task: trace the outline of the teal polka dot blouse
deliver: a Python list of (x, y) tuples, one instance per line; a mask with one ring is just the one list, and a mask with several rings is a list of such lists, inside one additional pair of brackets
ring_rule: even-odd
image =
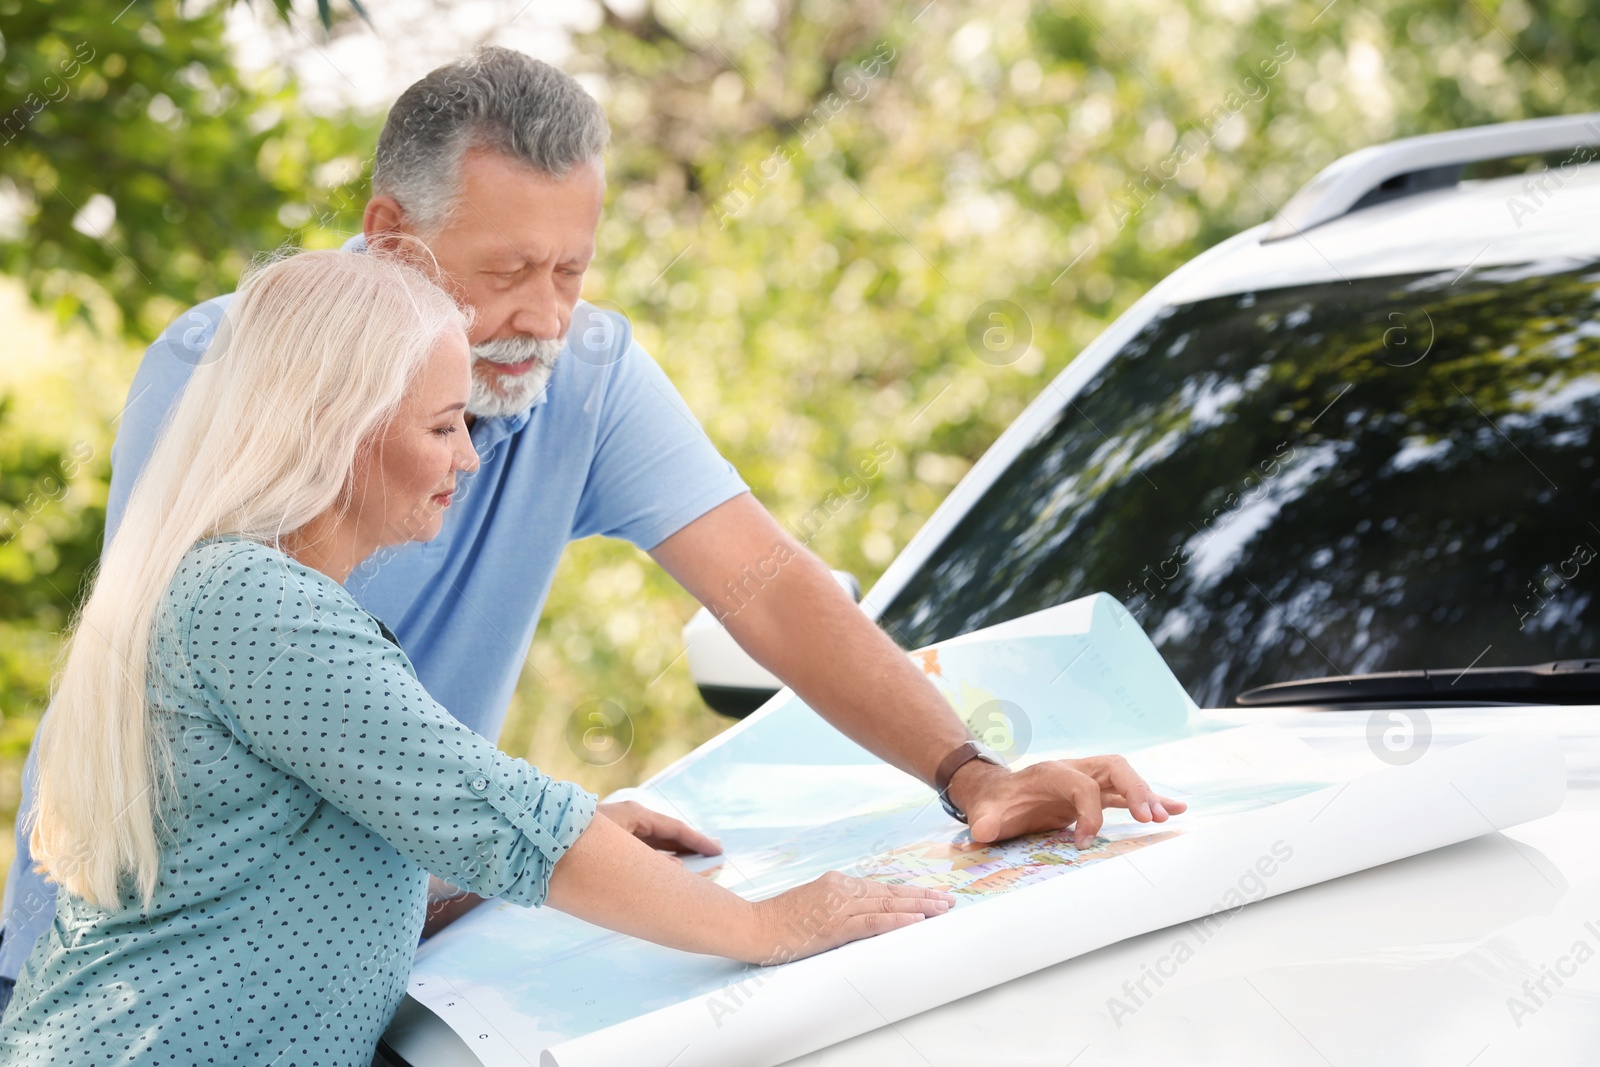
[(185, 557), (163, 601), (169, 616), (153, 640), (149, 685), (155, 718), (172, 748), (176, 788), (161, 807), (166, 826), (160, 879), (151, 913), (144, 915), (128, 878), (120, 907), (106, 910), (59, 891), (55, 923), (32, 950), (0, 1027), (0, 1064), (369, 1066), (379, 1037), (403, 995), (425, 913), (427, 872), (478, 893), (532, 906), (544, 903), (553, 866), (593, 818), (596, 797), (571, 783), (555, 781), (461, 725), (422, 688), (407, 657), (336, 581), (265, 545), (231, 536), (200, 541)]

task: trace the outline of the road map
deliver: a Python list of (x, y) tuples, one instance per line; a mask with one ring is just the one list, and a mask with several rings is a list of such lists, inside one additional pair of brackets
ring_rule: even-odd
[[(420, 946), (407, 992), (448, 1027), (484, 1067), (586, 1067), (619, 1063), (703, 1067), (773, 1064), (1126, 938), (1227, 908), (1240, 876), (1292, 839), (1291, 856), (1264, 893), (1270, 895), (1485, 832), (1509, 774), (1529, 800), (1492, 825), (1559, 803), (1566, 773), (1554, 740), (1468, 747), (1403, 768), (1335, 769), (1314, 748), (1267, 723), (1236, 725), (1199, 713), (1139, 626), (1113, 597), (1098, 594), (910, 654), (976, 735), (1018, 767), (1042, 760), (1122, 752), (1158, 792), (1188, 800), (1190, 810), (1163, 824), (1140, 824), (1112, 809), (1094, 842), (1080, 852), (1066, 829), (982, 845), (943, 810), (932, 790), (853, 743), (788, 691), (642, 784), (604, 799), (638, 801), (720, 838), (724, 855), (686, 858), (684, 865), (749, 900), (763, 899), (831, 871), (950, 890), (957, 902), (948, 914), (782, 965), (761, 967), (670, 949), (594, 926), (551, 909), (487, 902)], [(1427, 810), (1429, 819), (1393, 821), (1387, 812)]]
[[(634, 799), (708, 830), (724, 842), (724, 856), (687, 859), (687, 865), (752, 900), (769, 896), (835, 869), (880, 880), (941, 886), (957, 894), (956, 910), (989, 902), (1179, 835), (1177, 822), (1158, 827), (1111, 819), (1092, 846), (1079, 853), (1069, 832), (1032, 835), (993, 845), (974, 844), (966, 827), (948, 817), (929, 788), (886, 764), (830, 726), (787, 690), (767, 706), (643, 785), (605, 799)], [(1193, 705), (1131, 617), (1108, 595), (1053, 609), (1039, 632), (1013, 624), (1011, 637), (954, 642), (913, 653), (913, 659), (981, 738), (1014, 763), (1156, 743), (1188, 734)], [(518, 1050), (538, 1049), (734, 983), (755, 969), (732, 961), (684, 953), (607, 931), (561, 913), (494, 902), (482, 906), (419, 949), (411, 993), (427, 1004), (470, 1002)]]
[[(1084, 850), (1076, 848), (1071, 829), (1031, 834), (992, 844), (974, 843), (965, 827), (951, 822), (938, 834), (887, 848), (891, 827), (907, 822), (903, 809), (809, 832), (770, 848), (740, 852), (736, 861), (721, 860), (698, 872), (739, 893), (758, 899), (806, 881), (825, 870), (835, 870), (892, 884), (912, 884), (956, 893), (958, 907), (979, 898), (1032, 885), (1097, 861), (1123, 855), (1182, 833), (1177, 827), (1155, 830), (1136, 824), (1118, 826), (1100, 835)], [(868, 847), (887, 846), (864, 855), (852, 850), (875, 833), (881, 835)]]
[(897, 848), (848, 872), (888, 883), (916, 885), (944, 890), (962, 896), (974, 897), (1003, 893), (1033, 885), (1077, 867), (1132, 852), (1181, 833), (1176, 829), (1153, 832), (1130, 832), (1124, 829), (1116, 838), (1098, 837), (1085, 850), (1076, 849), (1071, 830), (1031, 835), (994, 845), (983, 845), (969, 841), (921, 842)]

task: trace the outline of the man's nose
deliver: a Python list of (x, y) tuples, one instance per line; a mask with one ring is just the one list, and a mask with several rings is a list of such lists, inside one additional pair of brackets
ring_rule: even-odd
[(561, 300), (549, 277), (540, 275), (531, 279), (519, 295), (520, 299), (512, 317), (510, 325), (517, 334), (542, 339), (553, 339), (561, 335)]

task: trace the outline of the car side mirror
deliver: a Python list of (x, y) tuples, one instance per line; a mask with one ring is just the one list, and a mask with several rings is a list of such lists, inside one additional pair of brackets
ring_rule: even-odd
[[(741, 720), (761, 706), (783, 687), (783, 683), (748, 655), (708, 609), (701, 607), (682, 630), (690, 672), (703, 699), (717, 713)], [(854, 575), (843, 571), (833, 571), (834, 577), (859, 605), (862, 593), (861, 583)]]

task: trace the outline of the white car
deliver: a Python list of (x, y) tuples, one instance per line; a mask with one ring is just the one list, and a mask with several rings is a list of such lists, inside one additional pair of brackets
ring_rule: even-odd
[[(1364, 149), (1329, 166), (1269, 221), (1204, 253), (1157, 285), (1076, 358), (995, 443), (864, 598), (862, 607), (910, 649), (1104, 590), (1125, 602), (1206, 714), (1231, 724), (1271, 721), (1331, 754), (1365, 747), (1393, 762), (1520, 724), (1556, 732), (1568, 751), (1569, 794), (1555, 816), (1245, 907), (1209, 938), (1184, 925), (1123, 942), (793, 1061), (810, 1065), (1074, 1064), (1578, 1064), (1600, 1060), (1600, 600), (1600, 182), (1600, 116), (1583, 115), (1456, 131)], [(777, 684), (703, 615), (686, 630), (691, 668), (707, 697), (734, 713), (757, 705)], [(398, 1061), (426, 1067), (477, 1063), (434, 1017), (408, 1002), (387, 1039)], [(1395, 811), (1393, 819), (1428, 819), (1428, 811)]]

